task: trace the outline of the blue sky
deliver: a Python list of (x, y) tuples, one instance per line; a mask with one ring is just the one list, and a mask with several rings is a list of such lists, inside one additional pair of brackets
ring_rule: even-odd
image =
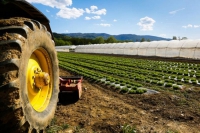
[(189, 39), (200, 39), (200, 0), (47, 0), (26, 0), (37, 8), (44, 14), (45, 14), (50, 21), (50, 24), (53, 32), (62, 33), (107, 33), (112, 35), (125, 34), (150, 35), (158, 36), (166, 38), (171, 38), (175, 36), (182, 38), (182, 37), (186, 37)]

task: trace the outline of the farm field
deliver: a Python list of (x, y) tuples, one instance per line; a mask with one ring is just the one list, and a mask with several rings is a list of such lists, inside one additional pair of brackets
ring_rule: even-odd
[(57, 106), (56, 117), (58, 124), (67, 123), (77, 130), (77, 132), (103, 132), (107, 133), (112, 132), (118, 132), (122, 131), (124, 125), (128, 124), (138, 132), (180, 132), (186, 133), (190, 132), (197, 133), (200, 131), (200, 87), (199, 83), (200, 73), (200, 64), (195, 63), (160, 61), (142, 59), (126, 58), (119, 56), (92, 55), (90, 54), (64, 53), (58, 53), (60, 69), (60, 76), (65, 75), (84, 75), (83, 88), (88, 88), (84, 90), (82, 98), (79, 101), (65, 104), (61, 103)]

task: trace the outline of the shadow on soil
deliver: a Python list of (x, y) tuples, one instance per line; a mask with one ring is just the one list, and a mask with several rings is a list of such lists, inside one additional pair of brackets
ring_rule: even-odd
[(58, 97), (59, 99), (58, 104), (67, 105), (76, 103), (79, 99), (78, 94), (77, 92), (60, 92)]

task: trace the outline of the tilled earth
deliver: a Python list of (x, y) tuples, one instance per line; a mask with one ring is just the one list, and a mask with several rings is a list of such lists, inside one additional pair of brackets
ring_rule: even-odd
[[(83, 89), (83, 93), (80, 99), (76, 101), (72, 99), (73, 95), (69, 93), (64, 94), (60, 94), (60, 100), (58, 104), (55, 116), (57, 126), (58, 125), (66, 124), (70, 125), (70, 128), (63, 132), (70, 132), (97, 133), (118, 133), (122, 132), (122, 128), (127, 124), (131, 127), (134, 128), (137, 133), (180, 133), (200, 133), (200, 87), (196, 86), (176, 91), (178, 92), (168, 91), (164, 91), (160, 93), (156, 94), (121, 94), (113, 89), (104, 86), (99, 84), (89, 82), (84, 78), (82, 85)], [(71, 75), (63, 69), (60, 69), (60, 76)]]

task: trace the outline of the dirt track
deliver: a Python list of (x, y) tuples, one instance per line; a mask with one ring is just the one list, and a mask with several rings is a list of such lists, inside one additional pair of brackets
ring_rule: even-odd
[[(71, 129), (75, 132), (92, 133), (119, 133), (122, 129), (122, 125), (128, 124), (136, 129), (138, 133), (151, 133), (155, 132), (160, 133), (200, 133), (200, 87), (194, 87), (189, 90), (183, 90), (177, 93), (167, 92), (166, 91), (158, 94), (146, 95), (147, 94), (139, 95), (120, 94), (113, 90), (94, 83), (90, 83), (86, 80), (84, 80), (82, 85), (84, 89), (83, 94), (80, 100), (76, 101), (72, 101), (69, 94), (65, 95), (66, 100), (70, 100), (64, 103), (62, 102), (58, 103), (57, 110), (55, 116), (57, 121), (57, 125), (61, 125), (65, 123), (69, 124)], [(60, 76), (69, 75), (69, 73), (62, 69), (60, 69)]]

